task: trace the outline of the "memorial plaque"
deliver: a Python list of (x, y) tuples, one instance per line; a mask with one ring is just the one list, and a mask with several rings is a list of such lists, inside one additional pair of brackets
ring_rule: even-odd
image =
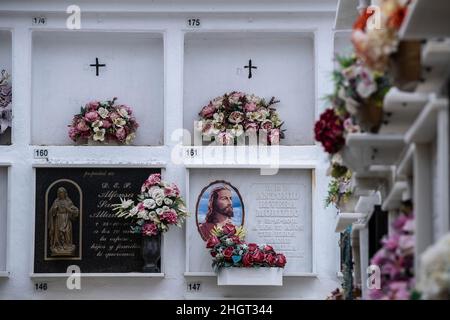
[(34, 273), (65, 273), (69, 265), (77, 265), (83, 273), (106, 273), (141, 272), (143, 264), (141, 253), (141, 235), (133, 234), (129, 223), (122, 219), (117, 218), (112, 210), (112, 205), (120, 202), (120, 198), (135, 199), (140, 192), (141, 185), (151, 173), (160, 173), (161, 169), (147, 168), (36, 168), (36, 197), (35, 248)]

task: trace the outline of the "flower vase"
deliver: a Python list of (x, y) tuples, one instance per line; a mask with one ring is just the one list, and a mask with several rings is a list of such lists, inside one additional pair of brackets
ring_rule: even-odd
[(389, 63), (389, 72), (392, 84), (402, 91), (412, 92), (420, 81), (421, 77), (421, 45), (420, 41), (415, 40), (413, 41), (400, 41), (397, 52), (391, 55)]
[(156, 236), (142, 236), (142, 256), (144, 261), (144, 265), (142, 271), (145, 273), (159, 273), (160, 271), (159, 263), (161, 255), (161, 237), (159, 234)]
[(355, 115), (356, 121), (363, 132), (377, 133), (382, 123), (383, 117), (383, 110), (382, 106), (373, 101), (369, 99), (366, 103), (362, 104), (358, 109), (358, 111)]

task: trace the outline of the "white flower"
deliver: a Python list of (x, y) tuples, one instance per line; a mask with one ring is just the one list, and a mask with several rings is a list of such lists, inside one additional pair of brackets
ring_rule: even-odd
[(114, 124), (118, 127), (123, 127), (126, 123), (126, 121), (122, 118), (119, 117), (119, 118), (114, 119)]
[(230, 131), (230, 132), (232, 135), (237, 137), (243, 134), (244, 132), (243, 126), (239, 124), (235, 125), (233, 127)]
[(134, 139), (136, 135), (134, 133), (130, 133), (126, 138), (125, 140), (125, 144), (130, 144)]
[(151, 191), (151, 196), (154, 200), (158, 200), (159, 199), (163, 200), (164, 196), (164, 192), (162, 188), (157, 187), (152, 190)]
[(170, 205), (174, 203), (173, 202), (170, 198), (164, 198), (164, 202), (166, 205)]
[(261, 101), (261, 99), (253, 94), (249, 95), (246, 95), (246, 98), (247, 102), (256, 104), (257, 106)]
[(120, 206), (121, 208), (125, 210), (127, 209), (134, 204), (134, 201), (129, 199), (130, 200), (122, 200), (122, 202)]
[(106, 130), (104, 129), (94, 128), (95, 135), (94, 133), (93, 140), (96, 141), (104, 141), (105, 138), (105, 134)]
[(161, 206), (163, 203), (163, 198), (159, 198), (155, 200), (157, 201), (156, 202), (157, 206)]
[(103, 122), (100, 120), (96, 120), (96, 121), (92, 123), (92, 127), (95, 128), (101, 128), (99, 127), (103, 126)]
[(163, 213), (163, 209), (161, 208), (157, 208), (156, 211), (157, 215), (161, 215)]
[(139, 213), (137, 206), (136, 208), (136, 206), (134, 207), (129, 211), (129, 215), (132, 217)]
[(129, 117), (128, 111), (124, 108), (120, 108), (118, 111), (118, 113), (119, 113), (121, 117), (126, 118), (128, 119)]
[(224, 114), (222, 113), (216, 113), (213, 115), (213, 119), (217, 122), (223, 122), (224, 118)]
[(156, 207), (156, 203), (155, 200), (151, 199), (145, 199), (143, 202), (144, 207), (148, 208), (149, 209), (154, 209)]
[(107, 109), (103, 107), (100, 107), (98, 110), (98, 112), (101, 117), (102, 118), (104, 119), (108, 117), (109, 113)]
[(371, 96), (377, 90), (377, 86), (373, 76), (371, 72), (367, 69), (362, 67), (358, 67), (358, 71), (360, 79), (357, 85), (356, 90), (359, 95), (363, 98), (367, 98)]

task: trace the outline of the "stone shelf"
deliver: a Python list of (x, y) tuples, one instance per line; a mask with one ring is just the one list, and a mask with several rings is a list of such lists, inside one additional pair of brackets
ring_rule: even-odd
[(401, 176), (410, 177), (412, 176), (413, 168), (413, 158), (415, 146), (414, 145), (410, 145), (408, 149), (404, 152), (400, 158), (400, 160), (397, 165), (396, 171), (396, 175)]
[(418, 143), (423, 143), (430, 142), (435, 139), (437, 127), (437, 122), (440, 111), (444, 111), (448, 108), (448, 104), (447, 99), (442, 99), (434, 98), (430, 100), (430, 101), (422, 111), (418, 117), (409, 130), (405, 133), (405, 140), (408, 144), (413, 142)]
[(441, 37), (447, 37), (450, 32), (450, 25), (448, 22), (448, 17), (450, 9), (448, 0), (435, 0), (431, 1), (427, 0), (415, 0), (410, 6), (400, 31), (400, 39), (425, 39)]
[(428, 101), (428, 95), (423, 93), (413, 93), (403, 92), (394, 87), (388, 93), (385, 97), (383, 107), (385, 115), (385, 121), (380, 129), (379, 134), (404, 134), (415, 120)]
[(408, 190), (408, 183), (405, 181), (399, 181), (395, 182), (392, 188), (387, 196), (383, 202), (382, 206), (382, 210), (386, 211), (393, 210), (399, 208), (401, 204), (404, 199), (404, 195)]
[(337, 216), (335, 230), (336, 234), (337, 233), (343, 232), (348, 226), (356, 222), (360, 219), (364, 218), (367, 214), (353, 212), (351, 213), (346, 212), (342, 213), (339, 213)]
[(423, 81), (416, 87), (416, 92), (429, 93), (433, 93), (440, 92), (447, 82), (447, 77), (450, 72), (450, 39), (446, 39), (444, 40), (433, 40), (427, 42), (422, 51), (422, 61), (421, 61), (423, 68)]
[(220, 286), (283, 286), (283, 268), (222, 268), (219, 272), (217, 276), (217, 284)]
[(337, 5), (335, 22), (334, 29), (337, 30), (346, 30), (351, 29), (353, 24), (358, 16), (357, 5), (358, 7), (358, 0), (339, 0)]
[(347, 147), (342, 151), (342, 156), (346, 165), (355, 172), (364, 172), (368, 171), (369, 167), (373, 165), (393, 165), (397, 160), (398, 151), (404, 147), (404, 142), (403, 135), (397, 134), (392, 135), (388, 134), (355, 133), (347, 135), (346, 143)]

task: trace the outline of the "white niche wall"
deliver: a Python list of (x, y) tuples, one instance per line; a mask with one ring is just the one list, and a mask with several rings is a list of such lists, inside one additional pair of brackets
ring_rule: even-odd
[[(163, 34), (136, 32), (94, 32), (72, 31), (33, 31), (32, 38), (32, 115), (31, 128), (33, 145), (73, 145), (68, 136), (68, 126), (71, 122), (73, 115), (80, 111), (80, 107), (93, 100), (109, 100), (116, 96), (119, 103), (131, 106), (140, 125), (133, 145), (162, 145), (164, 116), (163, 109), (164, 79)], [(96, 76), (96, 68), (89, 65), (96, 63), (96, 58), (107, 67), (99, 67), (99, 76)]]
[(246, 231), (245, 241), (272, 245), (276, 251), (285, 254), (288, 262), (284, 271), (284, 275), (314, 274), (313, 241), (313, 205), (312, 198), (314, 194), (312, 180), (313, 182), (314, 169), (280, 169), (276, 175), (261, 175), (259, 169), (251, 169), (189, 168), (187, 176), (188, 190), (188, 205), (191, 216), (187, 219), (186, 226), (187, 237), (186, 246), (186, 275), (212, 275), (213, 270), (211, 266), (212, 260), (208, 250), (198, 231), (196, 220), (196, 208), (198, 197), (207, 185), (217, 180), (224, 180), (237, 188), (243, 200), (245, 213), (244, 224)]
[[(12, 38), (11, 31), (7, 30), (0, 30), (0, 71), (5, 70), (12, 77)], [(7, 145), (11, 144), (11, 128), (9, 128), (2, 134), (0, 134), (0, 145)], [(12, 83), (12, 78), (9, 79), (10, 82)]]
[(7, 259), (7, 219), (8, 197), (8, 167), (4, 166), (0, 166), (0, 277), (6, 274), (7, 266), (6, 257)]
[[(194, 120), (198, 120), (198, 114), (202, 107), (215, 97), (231, 91), (240, 91), (248, 93), (253, 93), (263, 98), (269, 99), (274, 95), (280, 102), (276, 106), (281, 118), (285, 123), (283, 127), (286, 131), (286, 138), (280, 141), (282, 145), (310, 145), (314, 143), (313, 136), (313, 130), (315, 106), (315, 75), (314, 40), (313, 33), (285, 32), (192, 32), (185, 35), (184, 58), (184, 107), (183, 126), (193, 135)], [(253, 77), (248, 79), (248, 70), (243, 67), (248, 64), (250, 58), (257, 69), (252, 69)]]

